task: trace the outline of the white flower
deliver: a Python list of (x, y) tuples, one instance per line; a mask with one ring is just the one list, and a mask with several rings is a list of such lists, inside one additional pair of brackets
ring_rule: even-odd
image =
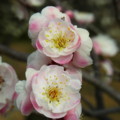
[(40, 113), (50, 118), (61, 118), (65, 116), (69, 110), (71, 110), (77, 106), (80, 102), (80, 96), (79, 91), (81, 87), (81, 73), (79, 73), (79, 77), (77, 77), (78, 72), (77, 74), (75, 71), (70, 72), (68, 69), (68, 71), (64, 71), (64, 68), (56, 65), (52, 65), (48, 66), (42, 66), (40, 70), (38, 71), (31, 69), (33, 68), (28, 68), (26, 74), (27, 79), (29, 78), (28, 87), (30, 82), (32, 88), (31, 101), (35, 109), (36, 110)]
[(66, 64), (72, 61), (73, 61), (73, 64), (78, 67), (84, 67), (89, 65), (92, 64), (92, 61), (90, 57), (90, 52), (92, 48), (92, 42), (89, 36), (89, 32), (87, 30), (79, 28), (75, 28), (77, 27), (71, 25), (71, 24), (66, 22), (59, 19), (54, 19), (56, 20), (51, 21), (48, 26), (39, 33), (38, 40), (36, 44), (38, 50), (44, 54), (49, 57), (54, 61), (57, 63), (62, 64)]
[(38, 50), (45, 55), (50, 58), (55, 62), (62, 65), (71, 62), (77, 67), (85, 67), (91, 64), (92, 64), (92, 60), (90, 57), (90, 53), (92, 49), (92, 42), (89, 36), (89, 32), (86, 30), (81, 28), (77, 28), (77, 27), (72, 25), (67, 15), (60, 12), (57, 8), (53, 7), (47, 7), (42, 10), (41, 14), (39, 13), (34, 14), (30, 19), (29, 24), (29, 36), (32, 40), (32, 44), (35, 46), (36, 44), (37, 50)]
[(106, 35), (100, 34), (92, 38), (93, 39), (94, 49), (96, 53), (100, 55), (107, 56), (111, 57), (116, 55), (118, 51), (118, 48), (115, 42), (115, 40), (108, 36)]

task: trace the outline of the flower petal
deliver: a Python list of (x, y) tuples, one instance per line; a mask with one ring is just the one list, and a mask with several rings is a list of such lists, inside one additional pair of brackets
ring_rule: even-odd
[(38, 71), (34, 69), (30, 68), (28, 68), (25, 74), (26, 74), (27, 81), (26, 84), (26, 89), (30, 92), (31, 91), (31, 87), (32, 81), (34, 78), (35, 77), (37, 76)]
[(30, 100), (30, 96), (28, 94), (25, 99), (23, 101), (21, 105), (21, 112), (25, 115), (29, 115), (33, 110), (33, 106)]
[(58, 57), (59, 58), (53, 58), (51, 59), (57, 63), (62, 64), (66, 64), (71, 61), (71, 60), (73, 56), (73, 54), (70, 54), (70, 55)]
[(81, 104), (78, 105), (78, 106), (71, 110), (67, 112), (67, 114), (64, 118), (64, 120), (79, 120), (82, 110), (81, 108)]
[(49, 6), (45, 8), (44, 8), (41, 13), (45, 16), (47, 17), (47, 19), (51, 20), (57, 18), (61, 19), (63, 18), (66, 20), (64, 21), (70, 22), (70, 18), (65, 14), (59, 11), (59, 9), (55, 7)]
[(48, 57), (44, 55), (45, 54), (38, 52), (40, 51), (36, 51), (32, 53), (28, 56), (27, 63), (27, 67), (29, 68), (33, 68), (37, 70), (39, 70), (40, 69), (42, 65), (46, 65), (51, 63), (53, 61)]
[(87, 30), (80, 28), (78, 28), (78, 32), (80, 36), (81, 40), (81, 45), (79, 49), (81, 49), (82, 52), (83, 50), (86, 54), (90, 54), (90, 52), (92, 49), (93, 45), (92, 41), (89, 36), (89, 32)]
[(30, 95), (27, 91), (25, 87), (26, 83), (25, 79), (24, 81), (19, 81), (16, 85), (15, 90), (17, 94), (16, 102), (18, 109), (21, 109), (19, 110), (23, 113), (21, 114), (28, 115), (33, 111), (33, 106), (30, 100)]
[(29, 36), (32, 40), (32, 44), (35, 46), (36, 41), (38, 36), (38, 34), (42, 28), (42, 26), (46, 26), (47, 25), (47, 21), (46, 17), (40, 14), (40, 13), (36, 13), (32, 15), (29, 21), (29, 25), (28, 34)]
[(0, 109), (0, 114), (2, 114), (6, 113), (7, 109), (8, 111), (9, 106), (8, 102), (7, 105), (6, 103), (2, 109)]
[(73, 62), (73, 64), (77, 67), (82, 67), (82, 68), (92, 64), (92, 58), (91, 60), (90, 56), (86, 55), (84, 52), (78, 51), (74, 53)]
[(79, 28), (78, 30), (81, 40), (81, 45), (78, 49), (74, 54), (73, 60), (73, 64), (77, 67), (85, 67), (92, 64), (92, 59), (90, 57), (90, 52), (92, 49), (92, 42), (89, 36), (89, 34), (87, 30)]

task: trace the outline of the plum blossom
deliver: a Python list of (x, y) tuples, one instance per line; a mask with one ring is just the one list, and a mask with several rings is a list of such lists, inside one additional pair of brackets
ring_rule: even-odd
[(48, 27), (47, 27), (39, 33), (38, 38), (37, 44), (36, 45), (38, 50), (44, 54), (49, 57), (55, 62), (59, 64), (64, 64), (68, 63), (73, 60), (73, 64), (74, 64), (78, 67), (84, 67), (91, 64), (92, 62), (91, 58), (90, 57), (90, 52), (92, 48), (92, 42), (89, 36), (89, 34), (87, 30), (79, 28), (77, 28), (73, 26), (67, 22), (64, 21), (59, 19), (55, 19), (49, 23)]
[[(50, 22), (47, 28), (40, 32), (38, 38), (37, 46), (38, 50), (42, 51), (45, 55), (50, 57), (56, 62), (60, 64), (64, 64), (69, 62), (72, 59), (73, 55), (72, 53), (79, 47), (80, 43), (80, 38), (77, 34), (73, 28), (72, 30), (73, 25), (72, 27), (66, 22), (59, 19), (57, 19), (55, 20)], [(39, 46), (40, 43), (42, 47), (42, 50)]]
[(39, 12), (34, 14), (30, 17), (29, 24), (28, 34), (32, 41), (33, 46), (35, 46), (36, 42), (38, 38), (38, 35), (43, 28), (47, 26), (50, 21), (57, 18), (62, 19), (63, 19), (68, 22), (70, 22), (70, 18), (65, 14), (59, 11), (60, 10), (55, 7), (50, 6), (46, 7), (45, 7), (41, 12), (40, 14)]
[(92, 38), (93, 40), (93, 46), (96, 53), (97, 54), (99, 55), (111, 57), (116, 55), (118, 51), (118, 48), (114, 40), (115, 39), (113, 39), (110, 37), (106, 35), (100, 34)]
[(10, 110), (13, 104), (13, 102), (15, 95), (15, 85), (18, 80), (16, 73), (14, 70), (9, 64), (2, 62), (1, 57), (0, 58), (0, 114), (4, 114), (5, 113), (9, 110)]
[(32, 44), (37, 47), (38, 51), (42, 53), (50, 58), (55, 62), (59, 64), (66, 64), (70, 62), (74, 62), (72, 63), (77, 67), (85, 67), (93, 63), (90, 57), (90, 52), (92, 48), (92, 42), (89, 36), (89, 34), (87, 30), (81, 28), (77, 28), (77, 27), (72, 25), (69, 18), (66, 14), (61, 13), (57, 8), (53, 7), (47, 7), (42, 10), (41, 14), (39, 13), (34, 14), (30, 19), (29, 24), (29, 36), (32, 40)]
[[(74, 18), (81, 24), (89, 24), (93, 22), (95, 18), (94, 15), (95, 14), (85, 12), (73, 11)], [(68, 13), (67, 15), (69, 15)], [(71, 14), (70, 13), (70, 15), (71, 15)]]
[[(81, 76), (81, 72), (79, 72), (79, 77), (77, 77), (78, 72), (77, 74), (75, 71), (69, 72), (72, 70), (67, 70), (65, 71), (63, 67), (55, 65), (45, 66), (45, 65), (41, 67), (41, 69), (37, 71), (37, 70), (30, 68), (27, 69), (26, 73), (27, 81), (26, 86), (27, 86), (31, 87), (32, 93), (31, 91), (30, 98), (35, 110), (40, 113), (46, 116), (46, 117), (56, 119), (65, 117), (68, 114), (72, 115), (76, 113), (74, 111), (76, 108), (80, 103), (80, 96), (79, 91), (81, 88), (81, 82), (82, 78)], [(72, 109), (73, 111), (73, 112), (71, 111)], [(80, 113), (79, 111), (78, 114)]]

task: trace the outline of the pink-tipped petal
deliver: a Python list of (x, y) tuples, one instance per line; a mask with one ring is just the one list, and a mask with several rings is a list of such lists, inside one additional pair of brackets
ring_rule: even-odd
[(81, 104), (78, 104), (80, 105), (76, 105), (78, 106), (76, 107), (71, 110), (67, 112), (67, 114), (64, 118), (64, 120), (79, 120), (82, 110), (81, 107), (82, 109)]
[(65, 115), (64, 120), (79, 120), (75, 114), (71, 114), (66, 116)]
[(81, 45), (80, 46), (74, 54), (73, 60), (73, 64), (77, 67), (85, 67), (92, 64), (92, 60), (90, 56), (90, 53), (92, 49), (92, 42), (89, 36), (89, 32), (87, 30), (80, 28), (79, 27), (78, 32), (79, 33), (81, 40)]
[(43, 47), (42, 46), (38, 40), (37, 39), (36, 44), (37, 49), (41, 51)]
[(13, 102), (15, 100), (17, 100), (15, 99), (19, 96), (18, 95), (15, 91), (12, 97)]
[(75, 52), (74, 55), (73, 60), (73, 64), (77, 67), (82, 67), (82, 68), (92, 64), (92, 60), (89, 55), (87, 55), (81, 52)]
[(29, 115), (33, 110), (33, 106), (30, 100), (30, 96), (27, 96), (21, 105), (21, 110), (22, 114), (27, 115)]
[(27, 90), (26, 87), (26, 82), (24, 79), (23, 81), (19, 81), (16, 85), (15, 90), (17, 94), (16, 103), (16, 104), (18, 108), (21, 112), (21, 113), (25, 115), (29, 115), (33, 110), (33, 106), (30, 100), (30, 92), (31, 92), (29, 88)]
[(67, 56), (62, 56), (57, 58), (53, 58), (51, 59), (57, 63), (62, 64), (66, 64), (70, 62), (73, 56), (73, 54), (71, 54)]
[(37, 110), (39, 113), (41, 111), (42, 107), (39, 107), (37, 103), (36, 102), (35, 97), (33, 93), (31, 93), (30, 98), (31, 101), (36, 111)]
[(8, 111), (8, 106), (10, 105), (6, 104), (1, 110), (0, 108), (0, 114), (2, 114), (6, 113), (7, 109)]
[(32, 15), (29, 21), (29, 25), (28, 32), (29, 37), (32, 39), (32, 45), (35, 46), (37, 39), (39, 33), (43, 26), (46, 26), (48, 22), (47, 21), (46, 17), (40, 14), (40, 13), (36, 13)]
[(74, 13), (70, 10), (67, 10), (65, 13), (72, 19), (74, 17)]

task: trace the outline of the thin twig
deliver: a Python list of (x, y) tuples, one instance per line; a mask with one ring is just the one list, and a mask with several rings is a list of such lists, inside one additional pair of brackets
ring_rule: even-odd
[(19, 52), (5, 46), (0, 44), (0, 53), (8, 56), (13, 59), (14, 59), (25, 62), (27, 61), (28, 54)]
[[(100, 77), (99, 63), (99, 59), (95, 52), (94, 51), (93, 49), (91, 55), (91, 56), (93, 60), (93, 66), (92, 64), (94, 72), (94, 76), (96, 79), (96, 81), (100, 81), (101, 75)], [(99, 89), (99, 88), (95, 86), (95, 97), (97, 105), (98, 106), (96, 106), (98, 110), (103, 109), (104, 109), (104, 103), (101, 89)], [(97, 119), (102, 120), (106, 120), (109, 119), (105, 116), (101, 116)]]
[(96, 78), (90, 75), (88, 74), (90, 73), (83, 72), (83, 79), (90, 83), (91, 84), (99, 88), (100, 89), (102, 89), (100, 90), (106, 93), (110, 96), (112, 97), (110, 98), (114, 98), (112, 99), (116, 100), (116, 103), (117, 101), (120, 105), (120, 93), (114, 90), (113, 88), (106, 84), (97, 80), (96, 79)]
[(88, 110), (83, 108), (83, 112), (87, 115), (90, 116), (97, 117), (109, 114), (113, 113), (117, 113), (120, 112), (120, 107), (114, 107), (116, 108), (112, 108), (100, 110), (96, 111)]
[[(101, 78), (100, 74), (99, 65), (99, 61), (98, 57), (95, 53), (93, 49), (92, 54), (93, 55), (91, 55), (93, 60), (93, 64), (92, 67), (93, 65), (94, 75), (97, 81), (100, 81), (100, 76)], [(96, 87), (95, 92), (96, 100), (98, 109), (104, 108), (104, 105), (101, 91), (99, 91), (101, 90)]]

